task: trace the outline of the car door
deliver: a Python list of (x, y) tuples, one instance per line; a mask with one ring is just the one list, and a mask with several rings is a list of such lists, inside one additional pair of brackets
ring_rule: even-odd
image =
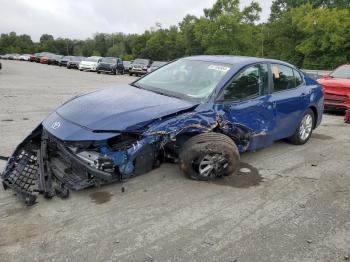
[(275, 105), (275, 117), (276, 125), (273, 134), (275, 140), (286, 138), (291, 136), (294, 134), (302, 116), (306, 109), (306, 96), (307, 96), (305, 88), (304, 81), (296, 70), (286, 65), (278, 64), (271, 64), (272, 87), (271, 100)]
[(224, 89), (224, 90), (220, 97), (224, 104), (225, 115), (232, 124), (238, 124), (250, 130), (251, 138), (251, 142), (249, 148), (246, 150), (255, 150), (266, 146), (274, 142), (272, 134), (275, 125), (274, 108), (274, 104), (271, 100), (270, 91), (270, 81), (268, 65), (263, 63), (248, 66), (239, 72), (229, 83)]

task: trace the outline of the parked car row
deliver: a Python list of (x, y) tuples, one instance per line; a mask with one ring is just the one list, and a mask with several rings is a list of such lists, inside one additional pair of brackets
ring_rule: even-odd
[(89, 57), (75, 56), (64, 56), (51, 53), (47, 52), (43, 52), (39, 53), (18, 55), (20, 54), (8, 54), (0, 56), (0, 59), (17, 60), (34, 62), (44, 64), (53, 65), (57, 65), (61, 67), (67, 67), (67, 69), (78, 69), (81, 71), (88, 71), (100, 73), (119, 74), (125, 74), (140, 76), (154, 71), (168, 62), (160, 61), (153, 61), (149, 59), (137, 59), (133, 61), (124, 61), (120, 58), (114, 57), (105, 57), (93, 56)]
[(18, 54), (14, 53), (15, 54), (10, 54), (0, 55), (0, 59), (11, 60), (20, 60), (20, 56), (22, 55)]

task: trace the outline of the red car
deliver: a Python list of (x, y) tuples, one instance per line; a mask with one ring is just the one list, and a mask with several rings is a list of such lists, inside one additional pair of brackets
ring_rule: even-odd
[(44, 56), (40, 58), (40, 63), (43, 64), (47, 64), (48, 62), (49, 57), (48, 56)]
[(36, 52), (34, 55), (33, 53), (30, 57), (30, 61), (29, 59), (30, 62), (35, 62), (35, 61), (37, 54)]
[(324, 87), (325, 95), (325, 109), (330, 110), (338, 110), (342, 111), (350, 109), (350, 63), (339, 67), (329, 75), (325, 75), (323, 78), (318, 80), (319, 84)]

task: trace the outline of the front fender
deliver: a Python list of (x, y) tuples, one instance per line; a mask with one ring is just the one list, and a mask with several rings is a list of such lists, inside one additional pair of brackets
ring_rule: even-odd
[(157, 135), (166, 135), (170, 134), (173, 138), (174, 137), (179, 134), (187, 132), (191, 133), (192, 132), (198, 133), (209, 132), (216, 128), (219, 124), (219, 118), (212, 109), (207, 111), (197, 112), (189, 112), (164, 120), (161, 119), (152, 124), (147, 131), (143, 134), (144, 136)]

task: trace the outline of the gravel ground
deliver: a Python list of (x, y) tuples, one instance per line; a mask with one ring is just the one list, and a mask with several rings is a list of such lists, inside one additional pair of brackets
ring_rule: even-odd
[[(212, 183), (191, 181), (183, 176), (175, 164), (166, 164), (146, 175), (128, 181), (126, 193), (122, 193), (120, 184), (73, 193), (67, 201), (55, 197), (51, 202), (39, 197), (39, 204), (29, 208), (17, 200), (11, 192), (0, 189), (0, 261), (235, 261), (239, 262), (322, 261), (346, 261), (350, 255), (350, 125), (344, 123), (341, 115), (327, 115), (306, 146), (294, 146), (282, 141), (260, 151), (242, 155), (242, 167), (250, 168), (250, 173), (245, 173)], [(0, 72), (0, 155), (8, 156), (17, 144), (50, 112), (64, 101), (77, 94), (121, 83), (130, 83), (134, 78), (127, 76), (100, 75), (57, 67), (16, 61), (1, 61), (4, 67)], [(5, 161), (0, 161), (0, 169), (4, 168)]]

